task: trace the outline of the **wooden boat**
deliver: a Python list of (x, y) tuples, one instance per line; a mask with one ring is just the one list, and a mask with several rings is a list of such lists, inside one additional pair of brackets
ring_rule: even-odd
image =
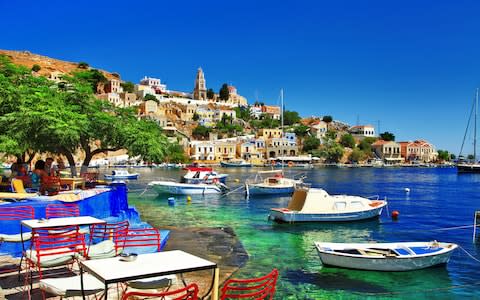
[(247, 195), (262, 195), (285, 194), (289, 194), (293, 193), (297, 184), (303, 183), (303, 178), (297, 179), (292, 179), (284, 177), (283, 170), (273, 170), (271, 171), (264, 171), (258, 172), (253, 180), (247, 180), (245, 183), (245, 188)]
[(331, 243), (315, 242), (315, 246), (323, 265), (355, 269), (381, 271), (405, 271), (416, 270), (430, 267), (441, 264), (446, 264), (449, 260), (452, 253), (458, 246), (457, 244), (432, 241), (430, 242), (408, 242), (386, 243)]
[(345, 221), (354, 221), (377, 217), (381, 214), (382, 210), (387, 204), (386, 200), (379, 200), (378, 196), (367, 198), (357, 196), (341, 195), (329, 195), (325, 190), (317, 188), (310, 188), (305, 184), (298, 186), (286, 208), (271, 208), (269, 218), (281, 222), (322, 222)]
[(202, 195), (207, 194), (220, 194), (226, 192), (229, 188), (222, 183), (212, 183), (208, 184), (204, 183), (193, 184), (187, 183), (181, 183), (170, 181), (153, 181), (147, 184), (151, 187), (157, 192), (160, 193), (164, 193), (180, 195), (193, 195), (198, 194)]
[(233, 159), (229, 161), (224, 161), (220, 162), (221, 166), (224, 167), (252, 167), (252, 164), (242, 159)]
[(184, 183), (190, 183), (194, 184), (201, 183), (206, 183), (206, 184), (219, 182), (225, 184), (228, 174), (220, 174), (209, 167), (186, 167), (187, 173), (182, 177), (181, 182)]
[(139, 175), (138, 173), (130, 173), (126, 170), (113, 170), (111, 175), (106, 174), (104, 175), (105, 179), (110, 180), (131, 179), (138, 179)]

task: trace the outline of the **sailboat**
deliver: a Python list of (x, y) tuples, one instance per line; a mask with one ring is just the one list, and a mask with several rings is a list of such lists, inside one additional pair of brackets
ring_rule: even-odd
[[(457, 165), (457, 173), (480, 173), (480, 163), (477, 162), (476, 155), (476, 147), (477, 127), (477, 123), (478, 101), (478, 94), (479, 90), (477, 87), (471, 114), (467, 124), (467, 126), (461, 148), (459, 158)], [(462, 155), (461, 155), (467, 134), (472, 112), (474, 113), (474, 136), (473, 157), (473, 161), (469, 161), (461, 160)]]

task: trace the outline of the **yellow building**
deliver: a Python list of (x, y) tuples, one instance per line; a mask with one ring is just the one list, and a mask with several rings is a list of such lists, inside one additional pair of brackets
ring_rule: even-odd
[(280, 129), (269, 129), (263, 128), (258, 131), (257, 137), (267, 140), (274, 138), (281, 138), (282, 136), (282, 130)]
[(237, 158), (236, 157), (236, 143), (234, 142), (222, 142), (219, 141), (215, 142), (215, 160), (219, 162), (222, 161), (226, 161)]

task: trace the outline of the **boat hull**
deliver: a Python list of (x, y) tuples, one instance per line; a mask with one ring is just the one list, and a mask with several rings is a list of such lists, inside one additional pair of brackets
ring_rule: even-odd
[(480, 164), (458, 164), (457, 167), (457, 172), (460, 173), (480, 173)]
[(139, 175), (137, 174), (133, 174), (131, 175), (104, 175), (104, 178), (108, 180), (117, 180), (134, 179), (138, 179)]
[(252, 167), (252, 164), (248, 163), (232, 163), (224, 162), (220, 162), (221, 167)]
[(303, 213), (292, 211), (287, 211), (280, 209), (271, 209), (270, 214), (270, 219), (279, 222), (286, 222), (290, 223), (297, 222), (341, 222), (356, 221), (379, 217), (383, 209), (383, 206), (369, 210), (365, 211), (348, 212), (340, 213)]
[(266, 195), (287, 194), (292, 194), (294, 191), (294, 186), (284, 187), (270, 187), (266, 186), (248, 185), (247, 187), (249, 196), (250, 195)]
[[(407, 256), (391, 256), (375, 255), (371, 257), (356, 255), (358, 256), (346, 256), (327, 251), (316, 245), (317, 252), (323, 265), (352, 269), (376, 271), (409, 271), (427, 268), (448, 263), (448, 262), (453, 251), (458, 246), (454, 245), (449, 249), (442, 249), (435, 253)], [(371, 247), (375, 247), (374, 243)], [(424, 247), (428, 247), (426, 243)]]
[(148, 184), (158, 193), (164, 193), (180, 195), (195, 195), (216, 194), (221, 194), (222, 190), (218, 186), (211, 184), (190, 184), (170, 182), (162, 182), (156, 181), (158, 182), (152, 182)]

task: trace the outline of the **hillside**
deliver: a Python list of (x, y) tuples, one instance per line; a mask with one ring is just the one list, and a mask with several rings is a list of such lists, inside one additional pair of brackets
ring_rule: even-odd
[[(78, 71), (78, 63), (64, 61), (32, 53), (28, 51), (22, 51), (4, 50), (0, 49), (0, 55), (4, 55), (10, 58), (14, 64), (21, 65), (26, 67), (30, 69), (35, 64), (39, 65), (42, 69), (37, 74), (47, 77), (49, 76), (51, 72), (56, 71), (64, 73), (70, 73), (74, 71)], [(109, 79), (118, 78), (117, 76), (109, 72), (103, 70), (99, 70)]]

